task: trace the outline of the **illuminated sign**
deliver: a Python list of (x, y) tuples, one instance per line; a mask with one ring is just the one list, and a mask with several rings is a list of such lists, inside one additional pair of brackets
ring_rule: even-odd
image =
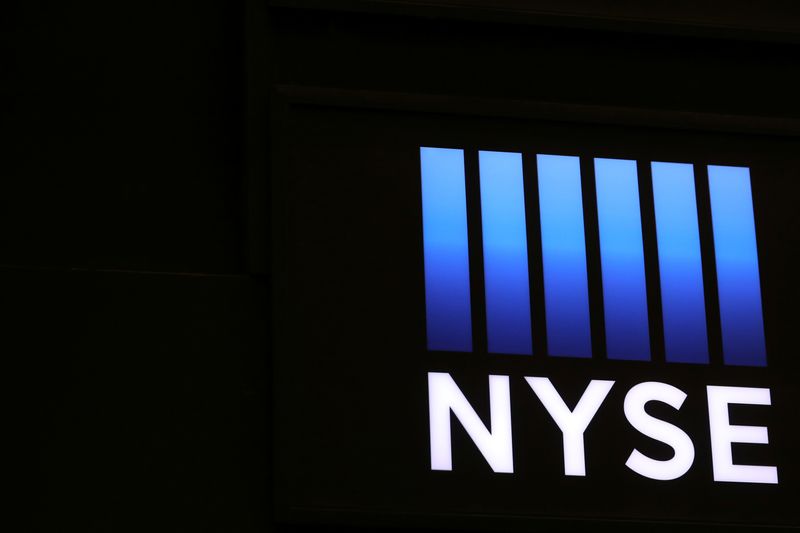
[[(480, 214), (487, 349), (492, 354), (593, 358), (580, 158), (572, 156), (537, 154), (536, 167), (547, 354), (535, 354), (532, 332), (531, 295), (522, 153), (482, 151), (478, 153), (480, 184)], [(420, 148), (426, 305), (427, 346), (430, 351), (473, 352), (469, 235), (463, 149)], [(706, 305), (694, 165), (686, 163), (650, 162), (663, 326), (663, 350), (666, 363), (710, 364)], [(608, 359), (627, 361), (652, 360), (637, 161), (597, 158), (593, 162), (596, 196), (606, 349)], [(749, 168), (708, 164), (707, 171), (723, 358), (725, 366), (765, 367), (767, 363), (756, 236)], [(484, 424), (452, 377), (447, 372), (432, 372), (428, 374), (431, 469), (452, 471), (451, 414), (455, 415), (494, 473), (514, 473), (510, 376), (489, 375), (490, 424)], [(684, 475), (693, 465), (696, 451), (692, 438), (682, 429), (646, 412), (648, 402), (659, 402), (679, 411), (688, 395), (678, 386), (649, 380), (630, 387), (621, 409), (629, 424), (639, 432), (672, 448), (671, 459), (655, 459), (634, 448), (624, 465), (641, 476), (656, 480), (674, 480)], [(730, 424), (729, 404), (770, 406), (769, 388), (707, 385), (706, 394), (714, 481), (778, 484), (778, 467), (734, 463), (732, 444), (769, 444), (767, 426)], [(575, 406), (571, 409), (547, 377), (531, 376), (524, 379), (562, 433), (565, 476), (586, 476), (584, 434), (616, 381), (592, 379)]]
[[(422, 195), (428, 350), (472, 351), (472, 332), (464, 162), (462, 149), (421, 148)], [(488, 352), (507, 354), (532, 354), (526, 221), (521, 153), (479, 152), (483, 256)], [(578, 157), (538, 154), (537, 163), (548, 356), (592, 357), (580, 167)], [(641, 217), (635, 160), (594, 159), (607, 348), (609, 359), (650, 360)], [(651, 162), (666, 358), (667, 362), (709, 363), (699, 230), (692, 164)], [(746, 167), (708, 166), (708, 170), (724, 360), (729, 365), (766, 366), (766, 359), (758, 261), (749, 171)]]
[(800, 368), (796, 325), (800, 319), (800, 287), (796, 282), (800, 153), (796, 138), (648, 127), (433, 114), (378, 114), (305, 108), (293, 121), (282, 188), (290, 199), (277, 210), (276, 240), (286, 245), (276, 257), (275, 433), (276, 508), (290, 521), (316, 520), (428, 529), (531, 530), (562, 523), (570, 531), (607, 521), (679, 524), (800, 526), (797, 497), (800, 492), (800, 437), (795, 420), (800, 398)]

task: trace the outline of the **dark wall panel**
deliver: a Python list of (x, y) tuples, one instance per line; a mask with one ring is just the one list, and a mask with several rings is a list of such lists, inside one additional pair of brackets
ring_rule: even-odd
[(3, 354), (6, 406), (4, 441), (12, 448), (7, 457), (23, 472), (5, 475), (13, 494), (11, 511), (24, 503), (27, 531), (259, 531), (266, 526), (268, 424), (267, 393), (267, 281), (246, 274), (245, 101), (245, 2), (204, 1), (114, 3), (96, 1), (71, 3), (37, 1), (9, 3), (0, 19), (0, 81), (2, 152), (0, 163), (0, 350)]
[(333, 13), (286, 10), (275, 15), (276, 81), (284, 84), (517, 99), (723, 113), (788, 116), (800, 117), (800, 108), (797, 103), (798, 77), (794, 75), (798, 54), (798, 45), (600, 31), (445, 19), (430, 19), (358, 13)]
[[(0, 279), (5, 295), (4, 308), (12, 307), (28, 326), (18, 340), (27, 341), (27, 349), (5, 354), (19, 361), (22, 379), (11, 384), (13, 403), (29, 415), (20, 434), (34, 467), (25, 471), (24, 482), (30, 485), (36, 509), (31, 521), (42, 530), (121, 531), (253, 531), (264, 527), (268, 449), (265, 383), (269, 380), (263, 358), (266, 347), (265, 305), (268, 299), (264, 282), (237, 277), (175, 276), (107, 273), (37, 274), (4, 272)], [(26, 302), (47, 300), (49, 309), (43, 313)]]
[(123, 7), (106, 2), (56, 3), (31, 2), (15, 8), (5, 24), (1, 97), (7, 107), (3, 120), (4, 157), (0, 196), (0, 264), (47, 265), (156, 270), (236, 272), (242, 269), (243, 195), (244, 8), (242, 2), (140, 2)]

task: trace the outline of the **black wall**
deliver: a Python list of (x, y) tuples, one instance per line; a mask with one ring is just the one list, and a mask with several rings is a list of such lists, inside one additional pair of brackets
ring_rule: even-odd
[(14, 495), (31, 506), (22, 517), (30, 529), (48, 531), (257, 531), (265, 528), (267, 423), (266, 382), (268, 292), (263, 274), (249, 269), (247, 188), (245, 177), (245, 5), (241, 2), (139, 2), (127, 4), (100, 2), (21, 2), (3, 7), (1, 77), (3, 146), (0, 169), (0, 273), (4, 379), (9, 415), (3, 438), (13, 448), (6, 460), (22, 471), (7, 480)]
[(3, 151), (0, 160), (0, 334), (7, 386), (9, 462), (23, 471), (10, 477), (13, 493), (33, 506), (24, 519), (34, 531), (260, 531), (271, 527), (271, 329), (274, 295), (270, 274), (281, 267), (280, 253), (284, 202), (280, 188), (269, 193), (271, 179), (282, 172), (293, 105), (479, 114), (488, 117), (534, 116), (585, 121), (626, 121), (630, 114), (674, 127), (700, 122), (713, 129), (797, 136), (800, 117), (796, 12), (774, 2), (781, 31), (749, 30), (746, 10), (712, 31), (697, 23), (614, 24), (625, 17), (624, 5), (590, 17), (521, 15), (522, 11), (427, 8), (377, 2), (338, 2), (335, 10), (284, 2), (272, 7), (256, 1), (12, 3), (0, 20)]

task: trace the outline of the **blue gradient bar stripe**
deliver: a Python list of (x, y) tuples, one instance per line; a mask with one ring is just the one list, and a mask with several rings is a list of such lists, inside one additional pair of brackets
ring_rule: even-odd
[(426, 295), (427, 349), (435, 351), (455, 351), (468, 352), (472, 350), (472, 336), (467, 223), (464, 160), (463, 150), (439, 148), (420, 147), (422, 198), (425, 284)]
[(637, 168), (635, 161), (627, 160), (595, 158), (594, 162), (597, 200), (607, 355), (609, 359), (632, 360), (650, 360), (650, 345), (647, 300)]
[(488, 349), (490, 353), (520, 354), (525, 355), (532, 354), (531, 324), (526, 224), (522, 164), (521, 153), (479, 151), (482, 231)]
[(766, 353), (755, 226), (749, 169), (745, 167), (717, 166), (708, 166), (708, 171), (720, 312), (724, 361), (729, 365), (766, 366)]
[(543, 263), (546, 322), (548, 353), (553, 356), (592, 357), (585, 241), (579, 157), (537, 154), (537, 160)]
[(667, 362), (708, 363), (708, 349), (703, 279), (693, 167), (692, 164), (651, 162), (657, 239), (666, 358)]

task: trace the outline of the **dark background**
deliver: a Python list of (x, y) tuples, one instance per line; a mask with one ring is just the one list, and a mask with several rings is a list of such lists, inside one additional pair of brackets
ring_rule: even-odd
[[(424, 318), (382, 299), (385, 279), (408, 271), (420, 277), (419, 224), (409, 185), (376, 177), (368, 194), (361, 180), (385, 166), (402, 179), (415, 139), (501, 149), (527, 149), (553, 132), (552, 144), (571, 140), (570, 124), (582, 124), (580, 149), (588, 154), (651, 157), (651, 153), (703, 154), (708, 143), (730, 160), (749, 157), (773, 165), (772, 179), (791, 185), (800, 123), (798, 69), (800, 21), (790, 2), (682, 2), (647, 8), (625, 2), (300, 2), (223, 2), (11, 2), (0, 20), (3, 148), (0, 166), (0, 303), (4, 327), (7, 461), (24, 472), (8, 478), (14, 494), (33, 507), (23, 515), (32, 530), (129, 531), (242, 531), (327, 529), (338, 523), (463, 528), (497, 526), (477, 519), (418, 519), (399, 507), (400, 516), (324, 515), (310, 511), (276, 521), (271, 507), (275, 487), (279, 512), (292, 484), (272, 474), (272, 447), (292, 443), (280, 405), (298, 391), (290, 334), (316, 347), (304, 362), (317, 376), (331, 360), (314, 369), (315, 356), (359, 338), (355, 352), (400, 351), (395, 339), (374, 329), (362, 338), (352, 326), (353, 318), (384, 314), (420, 323)], [(358, 241), (352, 206), (365, 206), (375, 221), (388, 206), (401, 215), (390, 228), (407, 240), (397, 244)], [(788, 321), (775, 336), (770, 313), (792, 312), (792, 292), (782, 292), (792, 268), (788, 259), (761, 265), (776, 274), (769, 293), (787, 300), (767, 311), (768, 341), (790, 346)], [(319, 200), (318, 229), (307, 242), (295, 240), (297, 208), (310, 198)], [(287, 302), (299, 286), (314, 322), (302, 323)], [(376, 282), (364, 298), (341, 298), (343, 281)], [(658, 150), (627, 142), (657, 125)], [(347, 171), (359, 142), (370, 151), (356, 173)], [(770, 228), (778, 228), (794, 193), (779, 200)], [(568, 530), (577, 524), (542, 520), (533, 525)], [(352, 277), (357, 265), (390, 265)], [(348, 369), (343, 362), (334, 362), (332, 377)], [(590, 521), (587, 529), (621, 527)], [(402, 342), (416, 343), (419, 329)], [(319, 441), (335, 447), (328, 432)], [(413, 390), (424, 408), (423, 389)]]

